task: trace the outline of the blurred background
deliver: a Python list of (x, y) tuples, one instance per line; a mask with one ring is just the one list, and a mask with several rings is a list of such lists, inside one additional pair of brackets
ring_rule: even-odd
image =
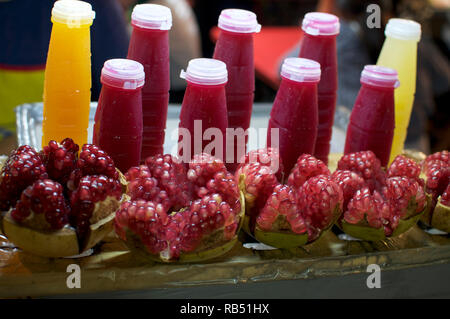
[[(158, 3), (172, 8), (173, 26), (170, 32), (171, 66), (171, 82), (170, 103), (181, 103), (186, 82), (179, 78), (180, 70), (186, 67), (189, 60), (198, 57), (212, 57), (215, 39), (218, 35), (217, 20), (222, 8), (240, 8), (254, 11), (263, 27), (260, 33), (255, 36), (255, 57), (256, 81), (255, 102), (273, 103), (279, 82), (279, 68), (284, 57), (296, 55), (302, 35), (299, 25), (305, 13), (312, 11), (321, 11), (339, 15), (341, 22), (341, 32), (337, 39), (339, 76), (338, 105), (351, 110), (360, 86), (359, 77), (364, 65), (375, 64), (384, 40), (384, 25), (390, 17), (397, 17), (413, 19), (422, 25), (422, 38), (419, 43), (416, 97), (407, 138), (407, 147), (429, 152), (450, 148), (450, 0), (388, 0), (382, 1), (348, 0), (178, 0), (138, 1), (134, 0), (85, 0), (91, 3), (96, 14), (91, 33), (92, 47), (92, 100), (97, 101), (101, 89), (100, 74), (103, 64), (107, 59), (126, 57), (131, 30), (130, 19), (132, 7), (140, 3)], [(18, 104), (42, 101), (44, 69), (51, 29), (50, 15), (54, 0), (0, 0), (0, 143), (14, 143), (15, 120), (13, 110)], [(367, 16), (366, 7), (373, 2), (381, 7), (381, 28), (369, 29), (366, 24)]]

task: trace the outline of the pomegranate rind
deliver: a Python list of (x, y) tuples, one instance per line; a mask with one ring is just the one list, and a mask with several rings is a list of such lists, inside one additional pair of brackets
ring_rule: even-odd
[(74, 228), (68, 226), (56, 231), (42, 231), (29, 228), (14, 221), (11, 216), (11, 210), (7, 213), (3, 219), (3, 231), (9, 241), (24, 251), (40, 256), (53, 258), (57, 258), (77, 255), (93, 247), (97, 244), (106, 236), (112, 232), (114, 228), (114, 224), (115, 212), (119, 206), (119, 201), (110, 199), (97, 203), (93, 215), (97, 215), (100, 210), (104, 217), (89, 226), (88, 234), (81, 244)]
[(445, 205), (441, 203), (441, 198), (439, 197), (437, 204), (431, 217), (431, 226), (435, 228), (445, 232), (450, 233), (450, 207)]
[(53, 258), (71, 256), (79, 254), (80, 252), (76, 231), (70, 227), (65, 227), (59, 230), (50, 232), (35, 230), (21, 225), (13, 220), (9, 211), (5, 216), (3, 220), (3, 226), (4, 232), (8, 239), (18, 247), (26, 252), (45, 257), (49, 257)]
[(306, 245), (308, 242), (308, 235), (306, 232), (303, 234), (296, 234), (292, 232), (274, 232), (261, 230), (257, 225), (256, 227), (253, 236), (260, 242), (273, 247), (285, 249), (294, 248)]
[(407, 231), (415, 225), (416, 225), (425, 212), (425, 210), (409, 218), (399, 220), (398, 225), (393, 231), (390, 236), (386, 236), (383, 227), (377, 228), (361, 225), (353, 224), (349, 223), (342, 219), (338, 224), (337, 222), (338, 227), (347, 234), (355, 238), (360, 239), (366, 241), (379, 241), (398, 236), (402, 234)]
[(236, 236), (229, 240), (218, 245), (201, 250), (187, 253), (181, 253), (178, 259), (169, 259), (163, 258), (159, 255), (149, 253), (141, 242), (140, 238), (128, 229), (126, 231), (126, 244), (129, 249), (138, 256), (143, 259), (159, 263), (196, 263), (208, 261), (221, 257), (233, 249), (238, 242), (238, 237)]

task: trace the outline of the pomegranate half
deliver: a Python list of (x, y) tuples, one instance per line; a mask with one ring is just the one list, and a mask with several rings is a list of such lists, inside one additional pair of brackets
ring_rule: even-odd
[(160, 155), (147, 158), (144, 165), (131, 168), (125, 175), (128, 181), (127, 194), (128, 200), (124, 201), (116, 214), (115, 225), (116, 232), (132, 250), (149, 259), (161, 262), (191, 262), (202, 261), (221, 256), (232, 249), (238, 240), (237, 236), (241, 226), (244, 209), (244, 201), (232, 174), (227, 171), (223, 162), (207, 154), (195, 155), (188, 165), (181, 163), (177, 158), (170, 155)]
[(372, 151), (364, 151), (344, 155), (338, 162), (337, 169), (332, 175), (332, 179), (342, 187), (344, 198), (344, 212), (337, 224), (344, 232), (353, 237), (370, 241), (376, 241), (400, 235), (415, 225), (423, 214), (427, 205), (425, 193), (423, 188), (424, 182), (420, 176), (420, 166), (413, 160), (401, 155), (396, 157), (386, 172), (381, 167), (379, 160)]
[(300, 156), (288, 177), (282, 176), (282, 161), (277, 150), (272, 148), (267, 148), (249, 152), (238, 167), (235, 176), (244, 195), (246, 204), (246, 213), (243, 228), (246, 232), (262, 243), (278, 248), (293, 248), (313, 242), (332, 226), (342, 213), (343, 196), (342, 191), (336, 183), (331, 179), (329, 170), (323, 162), (307, 154)]
[(120, 173), (114, 166), (112, 159), (95, 145), (85, 144), (80, 152), (78, 146), (68, 137), (60, 143), (52, 141), (39, 153), (29, 146), (21, 146), (10, 155), (1, 170), (0, 177), (0, 188), (1, 210), (8, 210), (3, 219), (3, 230), (8, 239), (18, 247), (27, 252), (46, 257), (63, 257), (77, 255), (93, 247), (113, 230), (114, 213), (118, 209), (122, 195), (122, 186), (120, 182)]

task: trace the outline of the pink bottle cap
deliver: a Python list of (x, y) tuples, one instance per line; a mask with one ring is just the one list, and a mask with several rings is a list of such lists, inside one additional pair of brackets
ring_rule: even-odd
[(170, 30), (172, 26), (172, 16), (171, 11), (168, 7), (160, 5), (154, 4), (141, 4), (135, 6), (132, 13), (132, 25), (147, 29), (162, 30)]
[(320, 64), (317, 62), (309, 59), (292, 57), (293, 58), (287, 58), (285, 59), (281, 69), (281, 76), (288, 79), (298, 82), (316, 82), (320, 81), (320, 77), (321, 73)]
[(260, 32), (261, 28), (261, 24), (258, 24), (256, 14), (252, 12), (247, 10), (237, 9), (226, 9), (221, 11), (218, 22), (218, 27), (223, 30), (240, 33), (256, 33)]
[(133, 90), (141, 87), (144, 85), (145, 77), (144, 69), (141, 63), (128, 59), (110, 59), (105, 62), (101, 74), (101, 82), (110, 86), (123, 89), (129, 90)]
[(373, 65), (366, 65), (362, 71), (360, 80), (362, 84), (363, 83), (381, 87), (396, 88), (400, 85), (398, 78), (398, 72), (394, 69), (381, 66)]
[(310, 12), (305, 15), (302, 24), (302, 30), (306, 33), (312, 35), (335, 35), (339, 34), (340, 28), (339, 18), (336, 16), (331, 14), (319, 12)]
[(228, 75), (226, 65), (225, 63), (219, 60), (206, 58), (197, 58), (189, 61), (186, 71), (182, 70), (180, 74), (180, 77), (190, 82), (202, 85), (217, 85), (226, 83), (228, 79)]

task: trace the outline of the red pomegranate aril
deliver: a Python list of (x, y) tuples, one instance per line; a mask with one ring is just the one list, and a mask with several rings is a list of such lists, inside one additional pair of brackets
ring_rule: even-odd
[(343, 192), (344, 200), (343, 207), (345, 212), (349, 202), (358, 190), (362, 189), (366, 184), (364, 180), (361, 176), (354, 172), (346, 170), (337, 170), (330, 176), (341, 188)]
[(370, 190), (379, 189), (385, 184), (386, 177), (384, 172), (381, 168), (381, 164), (379, 159), (375, 155), (372, 151), (362, 151), (360, 152), (352, 153), (344, 155), (338, 162), (338, 170), (349, 170), (354, 172), (360, 175), (366, 182)]
[(73, 224), (76, 225), (78, 234), (81, 239), (85, 237), (91, 224), (91, 219), (95, 210), (95, 204), (104, 200), (108, 197), (114, 198), (118, 201), (120, 200), (122, 193), (121, 185), (118, 180), (102, 175), (99, 176), (95, 175), (93, 176), (86, 176), (80, 179), (77, 189), (72, 193), (70, 198), (72, 210), (71, 213), (71, 219), (73, 220)]
[(387, 177), (403, 176), (414, 179), (419, 181), (419, 176), (421, 172), (421, 166), (413, 160), (402, 155), (398, 155), (390, 165), (388, 171)]
[[(11, 212), (12, 219), (22, 224), (32, 214), (33, 220), (27, 223), (35, 228), (40, 228), (43, 230), (58, 230), (68, 223), (69, 208), (63, 195), (63, 187), (58, 183), (49, 179), (39, 180), (26, 188), (23, 192), (20, 199)], [(38, 221), (36, 217), (42, 214), (45, 218), (46, 224), (41, 221)]]
[(313, 156), (308, 154), (303, 154), (298, 158), (296, 163), (289, 176), (287, 184), (297, 188), (303, 185), (305, 181), (312, 177), (319, 175), (330, 175), (330, 172), (328, 168), (321, 160), (317, 159)]
[(445, 205), (446, 206), (450, 206), (450, 184), (449, 184), (446, 189), (441, 196), (441, 204)]
[(5, 211), (15, 204), (20, 197), (23, 190), (34, 183), (36, 180), (48, 178), (48, 175), (40, 157), (36, 151), (31, 146), (25, 145), (20, 147), (9, 156), (0, 172), (0, 211)]
[(297, 193), (297, 198), (299, 207), (307, 226), (309, 241), (316, 239), (324, 229), (329, 228), (334, 221), (338, 218), (342, 211), (343, 197), (342, 191), (338, 184), (333, 181), (330, 176), (322, 175), (318, 175), (307, 180), (299, 189)]

